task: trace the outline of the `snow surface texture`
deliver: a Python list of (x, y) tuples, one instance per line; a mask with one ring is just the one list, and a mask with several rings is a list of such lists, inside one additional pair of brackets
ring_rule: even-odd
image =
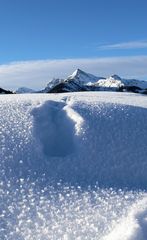
[(77, 239), (124, 240), (147, 240), (147, 164), (146, 160), (147, 152), (147, 120), (147, 97), (135, 94), (99, 92), (88, 93), (56, 94), (48, 95), (44, 94), (0, 96), (0, 110), (1, 114), (0, 125), (0, 240), (44, 240)]

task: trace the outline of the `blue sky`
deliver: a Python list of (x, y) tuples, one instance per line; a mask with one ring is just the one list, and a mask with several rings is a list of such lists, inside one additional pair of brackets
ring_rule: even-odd
[[(109, 75), (113, 70), (119, 74), (130, 77), (135, 77), (147, 79), (147, 67), (143, 61), (147, 56), (147, 32), (146, 30), (147, 16), (146, 12), (147, 8), (147, 0), (66, 0), (0, 0), (0, 85), (11, 87), (15, 87), (23, 85), (28, 85), (38, 88), (50, 80), (53, 75), (58, 76), (60, 72), (62, 78), (76, 67), (83, 66), (84, 70), (90, 71), (96, 74)], [(33, 70), (35, 73), (35, 63), (38, 69), (39, 62), (41, 67), (39, 74), (40, 78), (35, 81), (35, 75), (33, 75)], [(86, 65), (90, 60), (102, 65), (100, 69), (98, 64), (93, 67), (90, 65)], [(70, 67), (63, 66), (62, 70), (60, 66), (62, 61), (66, 64), (71, 62)], [(113, 66), (108, 68), (108, 59), (112, 58)], [(132, 71), (126, 68), (128, 60), (131, 65)], [(26, 79), (26, 84), (24, 80), (22, 82), (22, 73)], [(136, 65), (141, 67), (136, 72), (135, 68)], [(52, 61), (56, 62), (56, 68), (52, 65)], [(118, 67), (118, 58), (121, 66)], [(46, 73), (46, 75), (43, 74), (43, 69)], [(31, 82), (30, 78), (34, 79), (32, 83)]]

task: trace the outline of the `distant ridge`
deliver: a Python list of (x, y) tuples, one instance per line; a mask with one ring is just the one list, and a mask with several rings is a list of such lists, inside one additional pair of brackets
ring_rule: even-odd
[(35, 90), (25, 87), (21, 87), (19, 88), (14, 92), (19, 93), (35, 93)]
[[(92, 74), (85, 72), (82, 70), (78, 68), (70, 75), (66, 78), (65, 79), (59, 78), (54, 78), (49, 82), (45, 88), (39, 91), (36, 91), (27, 87), (21, 87), (16, 90), (15, 93), (19, 94), (22, 93), (59, 93), (70, 92), (91, 91), (108, 91), (131, 92), (138, 93), (147, 94), (147, 81), (140, 80), (134, 79), (126, 79), (122, 78), (116, 74), (114, 74), (106, 78), (107, 77), (96, 76)], [(12, 94), (13, 92), (0, 88), (0, 94)]]

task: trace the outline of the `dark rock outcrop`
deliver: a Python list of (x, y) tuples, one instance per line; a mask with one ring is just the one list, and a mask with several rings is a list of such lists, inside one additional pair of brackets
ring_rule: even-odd
[(12, 94), (14, 93), (8, 90), (6, 90), (2, 88), (0, 88), (0, 94)]

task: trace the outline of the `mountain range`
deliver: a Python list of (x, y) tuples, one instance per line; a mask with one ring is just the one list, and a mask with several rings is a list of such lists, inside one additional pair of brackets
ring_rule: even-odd
[(147, 94), (147, 81), (132, 79), (124, 79), (120, 77), (117, 75), (113, 75), (107, 78), (94, 76), (94, 75), (85, 72), (79, 69), (77, 69), (73, 74), (69, 76), (65, 79), (54, 79), (50, 82), (49, 83), (46, 88), (40, 92), (51, 93), (74, 92), (83, 91), (122, 91), (120, 92), (126, 91), (138, 93), (142, 93)]
[[(57, 93), (70, 92), (91, 91), (112, 91), (127, 92), (131, 92), (147, 94), (147, 81), (132, 79), (126, 79), (122, 78), (117, 75), (113, 75), (107, 78), (103, 77), (94, 76), (93, 74), (87, 73), (79, 69), (77, 69), (71, 75), (64, 79), (56, 78), (55, 78), (49, 82), (45, 88), (41, 90), (36, 92), (36, 91), (26, 87), (22, 87), (16, 90), (15, 93)], [(0, 88), (0, 93), (12, 93), (12, 92), (5, 90)]]

